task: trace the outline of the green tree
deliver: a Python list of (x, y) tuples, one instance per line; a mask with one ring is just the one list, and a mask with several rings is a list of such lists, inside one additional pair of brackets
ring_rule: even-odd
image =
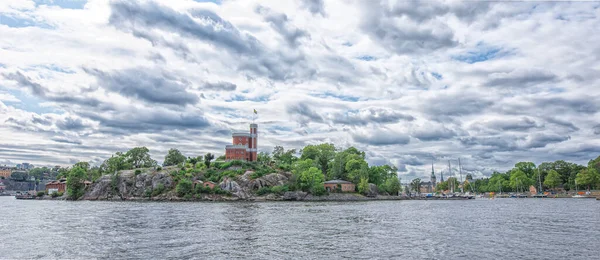
[[(172, 148), (168, 151), (168, 153), (165, 157), (163, 164), (163, 166), (168, 166), (177, 165), (186, 161), (186, 158), (178, 149)], [(195, 162), (191, 164), (195, 165)]]
[(590, 186), (596, 183), (596, 178), (597, 178), (596, 174), (595, 169), (591, 168), (593, 169), (585, 169), (580, 171), (577, 175), (575, 180), (578, 186), (579, 185), (586, 186), (588, 191), (589, 189), (590, 191)]
[(91, 168), (87, 171), (87, 179), (91, 181), (95, 181), (99, 179), (102, 175), (101, 167), (95, 166)]
[(549, 170), (549, 172), (545, 179), (543, 184), (547, 187), (553, 189), (562, 184), (562, 181), (560, 176), (558, 172), (552, 169), (553, 170)]
[(191, 180), (185, 179), (181, 179), (183, 180), (180, 180), (176, 187), (176, 192), (178, 197), (183, 197), (187, 195), (192, 194), (193, 186), (193, 184)]
[(107, 172), (112, 174), (113, 173), (117, 171), (131, 169), (132, 165), (128, 162), (125, 154), (121, 152), (116, 152), (116, 153), (109, 158), (110, 159), (105, 160), (101, 166), (102, 171)]
[(315, 192), (313, 191), (318, 191), (322, 190), (318, 186), (322, 187), (323, 186), (324, 178), (323, 174), (321, 172), (318, 168), (314, 167), (310, 167), (302, 172), (299, 177), (299, 188), (304, 191)]
[(84, 171), (88, 171), (90, 169), (90, 165), (89, 162), (80, 161), (80, 162), (75, 163), (73, 166), (73, 168), (77, 168), (76, 167), (86, 170)]
[(366, 195), (369, 191), (369, 183), (368, 178), (364, 177), (362, 177), (359, 182), (358, 185), (358, 190), (360, 194)]
[(133, 168), (143, 168), (152, 167), (156, 166), (156, 161), (151, 158), (149, 153), (149, 149), (145, 147), (137, 147), (128, 151), (125, 155), (126, 159), (127, 157), (127, 162), (133, 166)]
[(415, 192), (415, 193), (419, 194), (420, 192), (421, 184), (421, 180), (420, 178), (416, 178), (411, 181), (410, 186)]
[(328, 168), (335, 155), (335, 145), (328, 143), (324, 143), (317, 145), (309, 145), (305, 147), (301, 150), (301, 155), (300, 159), (302, 160), (307, 159), (311, 159), (316, 162), (316, 163), (321, 170), (323, 174), (327, 174)]
[(12, 172), (11, 177), (12, 180), (19, 181), (26, 181), (29, 177), (29, 176), (26, 172), (18, 171), (14, 171), (16, 172)]
[(400, 181), (398, 177), (390, 177), (392, 178), (387, 178), (387, 179), (384, 186), (386, 190), (390, 195), (394, 195), (394, 196), (398, 195), (399, 192), (401, 192), (401, 186)]
[(346, 162), (345, 170), (348, 174), (346, 179), (356, 184), (362, 179), (360, 178), (367, 178), (368, 180), (369, 174), (369, 170), (367, 162), (363, 159), (359, 158), (356, 159), (352, 159)]
[(536, 167), (536, 165), (532, 162), (520, 162), (516, 164), (515, 167), (516, 168), (523, 172), (528, 178), (532, 178), (534, 174)]
[(529, 188), (529, 186), (533, 184), (533, 182), (523, 171), (518, 168), (516, 168), (510, 171), (510, 185), (513, 189), (514, 190), (521, 190), (521, 191)]
[(204, 157), (204, 163), (207, 168), (210, 168), (211, 161), (216, 157), (212, 154), (211, 153), (207, 153)]
[(259, 152), (257, 156), (257, 161), (261, 164), (266, 165), (270, 163), (271, 161), (271, 157), (268, 153), (264, 152)]
[(67, 184), (66, 182), (68, 198), (72, 200), (76, 200), (83, 196), (85, 191), (85, 185), (83, 182), (86, 176), (86, 172), (83, 168), (75, 167), (70, 170), (67, 179)]
[(441, 191), (445, 191), (449, 189), (448, 186), (448, 182), (446, 181), (442, 182), (440, 182), (436, 184), (436, 191), (443, 192)]

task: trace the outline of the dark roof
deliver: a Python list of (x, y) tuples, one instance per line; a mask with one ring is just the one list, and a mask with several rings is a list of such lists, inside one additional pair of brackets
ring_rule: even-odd
[(326, 184), (352, 184), (354, 183), (342, 180), (332, 180), (324, 182)]

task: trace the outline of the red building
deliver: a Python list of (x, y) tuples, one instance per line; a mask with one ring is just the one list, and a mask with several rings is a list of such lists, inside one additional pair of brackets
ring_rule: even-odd
[(55, 192), (60, 192), (64, 193), (66, 189), (66, 179), (60, 179), (62, 180), (53, 181), (46, 184), (46, 190), (47, 194), (51, 194)]
[(227, 145), (225, 155), (227, 160), (236, 160), (257, 161), (257, 124), (250, 124), (250, 129), (249, 133), (238, 132), (232, 134), (232, 145)]

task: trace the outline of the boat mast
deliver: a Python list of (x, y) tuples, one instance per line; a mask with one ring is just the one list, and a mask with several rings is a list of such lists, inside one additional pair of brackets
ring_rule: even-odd
[(541, 181), (541, 177), (539, 169), (539, 166), (538, 169), (538, 177), (539, 189), (538, 193), (543, 193)]
[(458, 158), (459, 168), (460, 183), (462, 184), (461, 189), (461, 193), (464, 193), (464, 185), (462, 177), (462, 172), (461, 167), (460, 158)]
[[(452, 175), (450, 160), (448, 160), (449, 174), (451, 177)], [(454, 193), (454, 183), (455, 183), (453, 180), (451, 187), (451, 193)], [(450, 180), (450, 177), (449, 178)]]

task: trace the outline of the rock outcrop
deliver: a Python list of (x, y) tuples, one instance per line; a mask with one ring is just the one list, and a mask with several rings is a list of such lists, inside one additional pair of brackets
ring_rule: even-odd
[(83, 198), (88, 200), (111, 199), (130, 199), (146, 197), (161, 186), (166, 191), (170, 190), (174, 188), (174, 183), (171, 176), (166, 173), (158, 173), (140, 174), (136, 175), (132, 172), (120, 172), (117, 176), (109, 175), (104, 175), (91, 186), (86, 193)]
[(373, 183), (369, 183), (369, 189), (366, 195), (368, 197), (376, 197), (378, 194), (378, 187), (374, 184)]

